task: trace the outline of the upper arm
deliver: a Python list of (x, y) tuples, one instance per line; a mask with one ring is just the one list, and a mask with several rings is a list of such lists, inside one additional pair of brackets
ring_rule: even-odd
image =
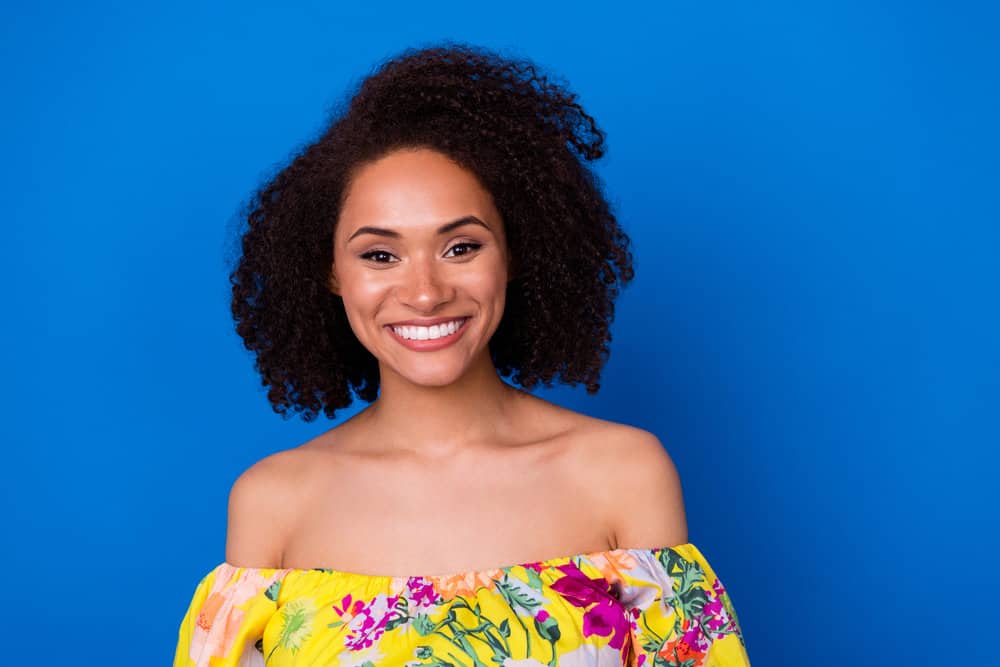
[(280, 567), (290, 523), (292, 503), (291, 484), (288, 478), (288, 465), (279, 452), (262, 459), (242, 473), (233, 484), (229, 493), (226, 544), (226, 562), (232, 565), (250, 567)]
[(656, 436), (642, 429), (628, 427), (616, 448), (619, 452), (619, 491), (613, 530), (616, 545), (621, 548), (668, 547), (687, 543), (689, 539), (681, 482), (675, 465), (667, 450)]

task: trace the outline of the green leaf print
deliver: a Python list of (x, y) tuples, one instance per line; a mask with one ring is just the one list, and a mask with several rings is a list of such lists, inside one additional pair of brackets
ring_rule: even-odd
[(554, 616), (549, 615), (545, 620), (540, 622), (536, 616), (534, 619), (534, 623), (536, 630), (542, 637), (548, 641), (553, 642), (557, 641), (561, 635), (558, 624)]
[(679, 600), (680, 605), (685, 618), (698, 618), (702, 613), (704, 607), (708, 600), (708, 594), (703, 588), (695, 586), (678, 595), (674, 600)]
[[(709, 594), (705, 589), (698, 585), (706, 580), (706, 574), (700, 563), (686, 560), (675, 551), (669, 548), (660, 553), (659, 561), (674, 583), (674, 597), (665, 600), (677, 613), (674, 635), (680, 631), (681, 619), (696, 619), (700, 617), (709, 598)], [(673, 662), (668, 664), (675, 665), (679, 663)]]
[(266, 589), (265, 594), (268, 599), (272, 601), (277, 602), (279, 593), (281, 586), (281, 581), (275, 581)]
[(528, 593), (507, 582), (506, 580), (495, 582), (496, 589), (512, 608), (519, 607), (533, 616), (540, 605), (540, 601), (533, 597)]
[(705, 580), (705, 573), (700, 564), (694, 561), (688, 561), (675, 551), (667, 548), (660, 553), (659, 559), (667, 574), (675, 580), (675, 591), (683, 592), (689, 590), (692, 586)]
[(388, 632), (401, 625), (407, 624), (410, 620), (408, 610), (408, 602), (404, 596), (400, 596), (395, 603), (393, 607), (393, 612), (389, 619), (386, 623), (384, 628), (384, 632)]
[[(471, 659), (474, 667), (489, 667), (480, 660), (471, 642), (480, 642), (488, 646), (492, 654), (490, 659), (497, 664), (502, 664), (511, 657), (508, 639), (511, 633), (509, 623), (506, 619), (499, 625), (483, 614), (482, 606), (477, 601), (458, 596), (453, 599), (446, 616), (429, 630), (447, 639)], [(475, 618), (474, 622), (460, 621), (455, 611), (465, 609)], [(427, 625), (419, 626), (415, 621), (414, 626), (419, 632), (428, 630)], [(445, 630), (450, 631), (452, 636), (447, 635)], [(455, 656), (451, 655), (452, 659), (459, 660)]]
[(472, 658), (473, 664), (477, 667), (483, 666), (483, 663), (479, 659), (477, 654), (463, 633), (462, 635), (456, 636), (456, 641), (466, 655)]
[(469, 605), (467, 601), (464, 597), (459, 596), (454, 598), (451, 602), (449, 609), (451, 610), (456, 609), (467, 609), (471, 611), (471, 607)]
[(418, 634), (422, 636), (426, 636), (432, 633), (435, 629), (435, 625), (433, 621), (431, 621), (428, 615), (421, 613), (413, 620), (412, 625)]
[(309, 638), (313, 618), (315, 614), (315, 610), (309, 608), (304, 600), (293, 600), (279, 610), (279, 614), (281, 622), (281, 631), (275, 646), (268, 656), (268, 660), (278, 648), (287, 649), (294, 654), (300, 649), (305, 640)]
[(493, 652), (492, 659), (501, 663), (510, 657), (509, 648), (504, 646), (504, 644), (488, 630), (484, 630), (480, 635), (473, 635), (477, 638), (480, 638), (486, 642)]
[(645, 653), (655, 653), (662, 649), (663, 643), (664, 643), (662, 639), (656, 638), (648, 638), (642, 643), (642, 647)]

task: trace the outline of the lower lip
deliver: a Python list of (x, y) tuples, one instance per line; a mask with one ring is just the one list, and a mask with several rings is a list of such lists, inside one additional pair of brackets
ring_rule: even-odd
[(453, 334), (435, 339), (417, 340), (413, 340), (401, 337), (395, 332), (391, 326), (385, 326), (393, 338), (409, 349), (416, 351), (435, 351), (448, 347), (456, 342), (464, 333), (470, 318), (465, 318), (460, 326)]

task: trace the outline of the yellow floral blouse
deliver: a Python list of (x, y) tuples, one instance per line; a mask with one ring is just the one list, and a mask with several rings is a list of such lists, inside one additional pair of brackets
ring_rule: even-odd
[(625, 548), (555, 558), (481, 571), (429, 576), (383, 576), (317, 569), (237, 567), (224, 562), (212, 569), (198, 584), (180, 627), (173, 667), (372, 667), (377, 665), (455, 667), (655, 667), (749, 667), (744, 641), (729, 595), (700, 551), (691, 544), (647, 549)]

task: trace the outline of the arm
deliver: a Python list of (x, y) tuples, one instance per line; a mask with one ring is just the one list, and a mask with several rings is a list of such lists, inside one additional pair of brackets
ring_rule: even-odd
[(686, 543), (689, 541), (681, 481), (672, 458), (656, 436), (644, 430), (630, 427), (619, 446), (619, 499), (616, 504), (615, 521), (613, 527), (616, 546), (626, 548), (667, 547)]
[(244, 567), (281, 567), (284, 547), (290, 534), (296, 497), (288, 452), (281, 452), (271, 455), (256, 463), (240, 475), (234, 483), (229, 494), (226, 546), (226, 563)]

